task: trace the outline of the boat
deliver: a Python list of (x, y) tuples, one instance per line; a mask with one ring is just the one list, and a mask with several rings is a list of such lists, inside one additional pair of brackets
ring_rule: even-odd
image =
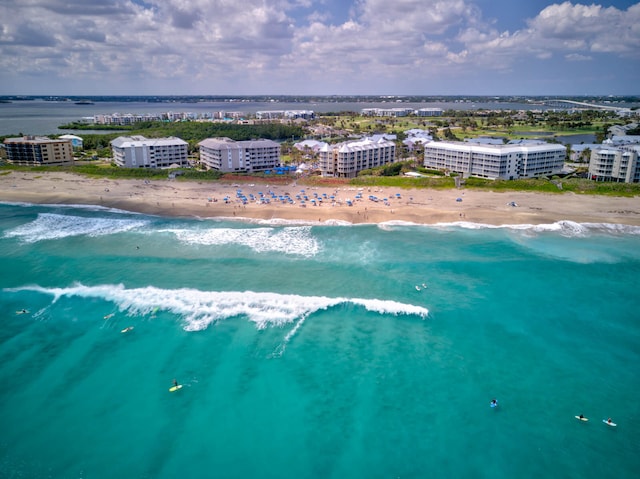
[(75, 102), (76, 105), (92, 105), (95, 103), (89, 100), (80, 100)]

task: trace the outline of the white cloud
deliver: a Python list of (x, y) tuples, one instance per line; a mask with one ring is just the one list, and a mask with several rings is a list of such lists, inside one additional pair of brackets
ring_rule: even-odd
[(65, 79), (80, 83), (101, 81), (106, 87), (123, 84), (133, 92), (142, 85), (155, 85), (171, 81), (184, 91), (210, 92), (243, 90), (292, 93), (292, 80), (297, 89), (350, 88), (405, 85), (472, 71), (510, 73), (518, 62), (529, 59), (578, 61), (593, 60), (604, 54), (637, 64), (640, 57), (640, 2), (626, 10), (566, 2), (547, 6), (531, 19), (522, 19), (508, 30), (498, 30), (493, 19), (484, 19), (478, 4), (483, 0), (354, 0), (343, 8), (342, 20), (327, 6), (339, 3), (328, 0), (38, 0), (6, 0), (0, 3), (0, 85), (17, 84), (22, 76), (36, 79), (42, 74), (44, 89), (49, 81)]
[(585, 55), (574, 53), (569, 54), (565, 55), (565, 59), (569, 61), (588, 61), (592, 60), (592, 57)]

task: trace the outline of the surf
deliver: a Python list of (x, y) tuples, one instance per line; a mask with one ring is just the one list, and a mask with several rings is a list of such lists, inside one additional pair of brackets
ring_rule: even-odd
[(34, 220), (5, 232), (4, 237), (9, 238), (16, 238), (25, 243), (34, 243), (47, 240), (58, 240), (71, 237), (82, 236), (96, 237), (126, 232), (142, 228), (148, 225), (150, 221), (143, 219), (134, 219), (78, 216), (53, 213), (39, 213)]
[(272, 326), (282, 326), (296, 322), (317, 312), (344, 304), (350, 304), (361, 307), (370, 312), (391, 316), (408, 315), (425, 319), (429, 313), (428, 308), (389, 300), (339, 297), (307, 296), (266, 292), (242, 291), (206, 291), (188, 288), (174, 289), (166, 289), (150, 286), (139, 288), (127, 288), (123, 285), (106, 284), (95, 286), (76, 284), (70, 287), (56, 288), (48, 288), (35, 285), (3, 289), (8, 293), (34, 292), (53, 297), (51, 304), (55, 304), (63, 298), (99, 299), (115, 304), (121, 313), (125, 313), (131, 316), (142, 316), (154, 314), (162, 311), (172, 313), (181, 318), (184, 331), (202, 331), (214, 323), (236, 317), (245, 317), (260, 329)]
[(242, 245), (258, 253), (275, 252), (298, 256), (311, 257), (316, 255), (322, 250), (321, 245), (317, 239), (313, 237), (310, 225), (300, 227), (268, 228), (263, 227), (259, 228), (200, 228), (178, 229), (174, 228), (158, 230), (174, 235), (179, 242), (188, 245), (218, 246), (227, 245)]

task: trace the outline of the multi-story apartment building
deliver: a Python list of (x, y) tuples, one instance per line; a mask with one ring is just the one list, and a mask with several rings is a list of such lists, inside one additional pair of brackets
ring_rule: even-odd
[(640, 182), (640, 145), (626, 145), (617, 147), (602, 145), (591, 150), (589, 169), (589, 174), (592, 179), (598, 181), (607, 181), (631, 183), (635, 183)]
[(235, 141), (228, 138), (209, 138), (198, 143), (200, 154), (200, 163), (208, 169), (214, 169), (224, 172), (252, 172), (269, 170), (280, 166), (280, 145), (274, 141), (266, 139), (243, 141)]
[(395, 162), (395, 151), (396, 147), (394, 142), (382, 138), (376, 141), (366, 138), (361, 140), (345, 142), (333, 145), (325, 144), (318, 152), (320, 168), (323, 176), (328, 176), (344, 178), (352, 178), (356, 176), (359, 171)]
[(367, 116), (397, 117), (402, 117), (410, 115), (414, 115), (422, 117), (442, 116), (443, 110), (439, 108), (422, 108), (416, 110), (412, 108), (366, 108), (361, 110), (362, 115)]
[(111, 141), (114, 162), (120, 167), (135, 168), (167, 168), (176, 165), (181, 167), (185, 167), (189, 166), (188, 159), (188, 143), (181, 139), (173, 137), (149, 139), (143, 136), (122, 136)]
[(8, 161), (16, 165), (35, 166), (50, 166), (69, 165), (73, 163), (73, 149), (72, 142), (68, 139), (50, 139), (45, 137), (23, 136), (25, 137), (7, 138), (4, 141)]
[(257, 111), (255, 115), (257, 119), (304, 119), (309, 120), (315, 118), (315, 112), (312, 110), (270, 110), (268, 111)]
[(467, 177), (471, 176), (492, 179), (507, 179), (530, 178), (549, 175), (559, 174), (562, 170), (566, 154), (566, 147), (559, 144), (552, 144), (541, 142), (537, 144), (508, 144), (504, 145), (467, 143), (459, 142), (432, 142), (424, 144), (424, 163), (425, 167), (455, 172)]
[(440, 108), (422, 108), (417, 110), (416, 110), (415, 114), (421, 117), (442, 116), (444, 111)]

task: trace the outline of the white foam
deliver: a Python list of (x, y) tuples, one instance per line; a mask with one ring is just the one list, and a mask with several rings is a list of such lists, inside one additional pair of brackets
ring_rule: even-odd
[(117, 208), (101, 206), (102, 205), (80, 204), (53, 204), (43, 203), (13, 202), (7, 202), (1, 201), (0, 205), (16, 206), (33, 208), (34, 207), (45, 207), (59, 209), (73, 209), (91, 211), (95, 211), (117, 213), (132, 215), (143, 215), (143, 213), (134, 212)]
[(4, 236), (18, 238), (27, 243), (32, 243), (44, 240), (51, 240), (83, 235), (92, 236), (100, 236), (129, 231), (147, 225), (149, 221), (137, 219), (119, 219), (86, 217), (46, 213), (40, 213), (34, 221), (5, 232)]
[(286, 337), (287, 342), (295, 333), (306, 317), (313, 313), (344, 303), (350, 303), (383, 315), (414, 315), (425, 319), (428, 315), (428, 310), (423, 307), (382, 300), (370, 299), (291, 295), (265, 292), (215, 292), (190, 289), (180, 289), (170, 290), (158, 288), (152, 286), (128, 289), (121, 285), (110, 285), (88, 286), (78, 284), (65, 288), (46, 288), (38, 286), (28, 286), (17, 288), (8, 288), (3, 290), (9, 292), (32, 291), (53, 296), (52, 304), (64, 297), (97, 298), (115, 303), (121, 312), (126, 312), (132, 315), (144, 315), (159, 311), (168, 311), (181, 317), (184, 322), (184, 330), (195, 331), (206, 329), (212, 323), (234, 317), (245, 316), (260, 329), (270, 326), (280, 326), (293, 323), (300, 320), (295, 328)]
[[(579, 223), (567, 220), (563, 220), (548, 224), (515, 224), (495, 225), (479, 223), (465, 222), (465, 221), (445, 223), (439, 223), (431, 225), (422, 225), (422, 227), (444, 229), (457, 228), (477, 230), (484, 229), (502, 229), (534, 233), (554, 232), (566, 237), (584, 237), (593, 234), (622, 235), (640, 235), (640, 226), (606, 223)], [(389, 222), (386, 227), (390, 226)]]
[(259, 218), (237, 217), (226, 217), (206, 218), (215, 221), (225, 221), (246, 223), (270, 226), (328, 226), (352, 226), (353, 223), (343, 220), (333, 219), (329, 219), (322, 221), (295, 219), (274, 218), (264, 219)]
[(218, 245), (237, 244), (246, 246), (259, 253), (268, 252), (274, 252), (311, 257), (317, 255), (321, 248), (319, 243), (311, 234), (311, 226), (303, 227), (267, 228), (248, 228), (244, 229), (222, 228), (190, 229), (169, 229), (161, 231), (172, 233), (183, 243), (194, 245)]

